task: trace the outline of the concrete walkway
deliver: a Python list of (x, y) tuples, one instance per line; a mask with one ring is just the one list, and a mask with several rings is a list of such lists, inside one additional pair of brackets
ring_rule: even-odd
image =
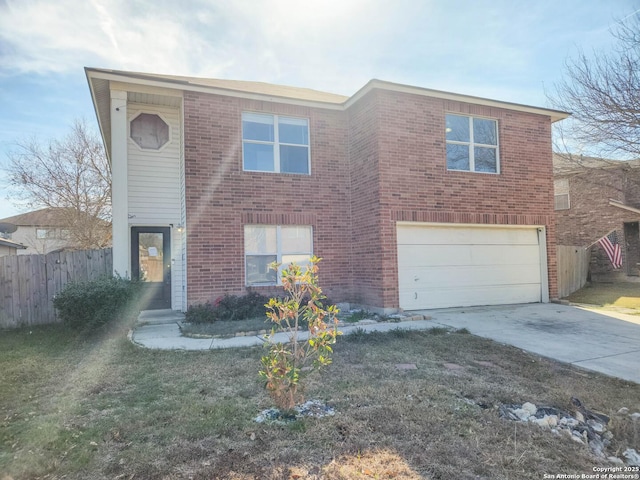
[[(432, 320), (423, 320), (392, 323), (378, 323), (366, 325), (345, 326), (339, 329), (346, 335), (358, 329), (368, 332), (377, 331), (383, 332), (396, 329), (421, 330), (437, 327), (466, 328), (473, 334), (526, 350), (530, 352), (640, 384), (640, 317), (618, 313), (592, 310), (571, 306), (555, 304), (528, 304), (506, 306), (461, 308), (415, 312), (430, 316)], [(182, 337), (178, 323), (184, 319), (182, 314), (170, 311), (147, 311), (140, 314), (139, 323), (131, 334), (132, 342), (148, 348), (164, 349), (203, 350), (258, 346), (264, 344), (263, 336), (250, 336), (221, 339), (198, 339)], [(277, 334), (275, 341), (287, 341), (286, 334)]]
[[(178, 323), (184, 320), (184, 314), (168, 310), (151, 310), (141, 312), (138, 322), (131, 335), (131, 340), (138, 345), (149, 348), (170, 350), (174, 349), (191, 350), (203, 350), (260, 346), (265, 343), (264, 335), (257, 335), (226, 338), (204, 339), (182, 337)], [(430, 320), (416, 320), (402, 322), (361, 324), (350, 326), (341, 326), (339, 330), (345, 334), (350, 334), (357, 330), (361, 330), (368, 333), (374, 331), (385, 332), (396, 329), (413, 330), (423, 330), (432, 328), (436, 325)], [(277, 333), (273, 338), (275, 342), (285, 342), (289, 340), (286, 333)], [(307, 332), (300, 332), (299, 337), (302, 341), (309, 337)]]

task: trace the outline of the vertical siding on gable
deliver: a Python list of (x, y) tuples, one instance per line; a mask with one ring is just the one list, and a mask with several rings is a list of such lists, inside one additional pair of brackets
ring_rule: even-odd
[(184, 110), (181, 110), (180, 121), (180, 187), (181, 209), (181, 218), (180, 225), (183, 227), (181, 232), (179, 232), (180, 250), (176, 250), (178, 258), (176, 260), (177, 264), (179, 261), (180, 270), (175, 274), (179, 276), (180, 285), (177, 291), (174, 287), (174, 294), (176, 297), (176, 303), (173, 305), (180, 305), (182, 311), (186, 311), (187, 307), (187, 274), (186, 270), (187, 242), (187, 233), (185, 228), (186, 224), (186, 188), (185, 177), (184, 154)]
[(185, 310), (183, 288), (185, 280), (184, 257), (185, 250), (184, 231), (178, 231), (178, 226), (184, 225), (184, 173), (182, 153), (182, 121), (180, 109), (150, 105), (130, 103), (128, 107), (128, 118), (130, 122), (141, 113), (158, 114), (170, 127), (170, 142), (158, 151), (150, 150), (141, 150), (129, 137), (128, 142), (128, 177), (129, 225), (134, 226), (172, 226), (171, 235), (172, 289), (172, 309)]
[(129, 122), (141, 113), (158, 114), (170, 125), (170, 142), (159, 151), (147, 150), (141, 150), (129, 137), (128, 142), (128, 182), (129, 215), (136, 215), (130, 219), (130, 224), (141, 225), (166, 225), (170, 223), (178, 224), (181, 219), (180, 151), (180, 114), (178, 109), (165, 108), (156, 106), (130, 104), (128, 108)]

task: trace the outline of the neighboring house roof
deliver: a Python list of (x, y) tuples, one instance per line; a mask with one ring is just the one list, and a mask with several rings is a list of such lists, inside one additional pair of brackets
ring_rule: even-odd
[(66, 208), (46, 208), (29, 212), (2, 219), (0, 219), (0, 222), (13, 224), (17, 226), (47, 226), (52, 227), (61, 226), (65, 226), (69, 223), (65, 219)]
[[(77, 213), (75, 209), (68, 207), (57, 207), (55, 208), (46, 208), (25, 213), (2, 219), (0, 219), (0, 223), (9, 223), (17, 226), (46, 227), (59, 227), (63, 228), (69, 226), (69, 219), (74, 218)], [(106, 226), (110, 223), (105, 220), (102, 220)]]
[(111, 154), (111, 101), (110, 88), (119, 82), (123, 84), (136, 84), (142, 87), (140, 92), (130, 92), (131, 88), (122, 87), (127, 93), (129, 101), (143, 103), (155, 103), (171, 106), (180, 106), (181, 91), (191, 91), (268, 101), (340, 110), (344, 110), (374, 89), (379, 89), (413, 94), (549, 116), (553, 122), (567, 118), (570, 114), (566, 112), (466, 95), (406, 85), (374, 79), (370, 81), (351, 97), (304, 88), (287, 86), (258, 82), (143, 73), (85, 67), (85, 71), (109, 159)]
[(0, 246), (10, 247), (18, 249), (26, 249), (27, 247), (19, 243), (12, 241), (8, 239), (0, 238)]
[(607, 159), (596, 157), (582, 156), (584, 155), (561, 154), (553, 153), (553, 159), (554, 175), (565, 175), (583, 172), (587, 169), (607, 169), (624, 168), (629, 169), (640, 168), (640, 159), (628, 160), (621, 160)]

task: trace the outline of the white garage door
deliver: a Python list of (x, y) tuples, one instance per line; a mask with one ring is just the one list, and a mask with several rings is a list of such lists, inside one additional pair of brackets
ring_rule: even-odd
[(400, 307), (405, 310), (464, 306), (541, 302), (542, 286), (541, 251), (537, 228), (464, 227), (398, 224), (397, 228), (399, 295)]

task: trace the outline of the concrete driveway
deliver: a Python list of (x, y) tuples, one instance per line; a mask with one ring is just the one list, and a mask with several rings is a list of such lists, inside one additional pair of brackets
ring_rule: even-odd
[(528, 304), (522, 305), (460, 308), (419, 312), (431, 316), (434, 323), (457, 328), (466, 328), (473, 334), (517, 347), (540, 355), (630, 381), (640, 383), (640, 316), (593, 310), (558, 304)]

